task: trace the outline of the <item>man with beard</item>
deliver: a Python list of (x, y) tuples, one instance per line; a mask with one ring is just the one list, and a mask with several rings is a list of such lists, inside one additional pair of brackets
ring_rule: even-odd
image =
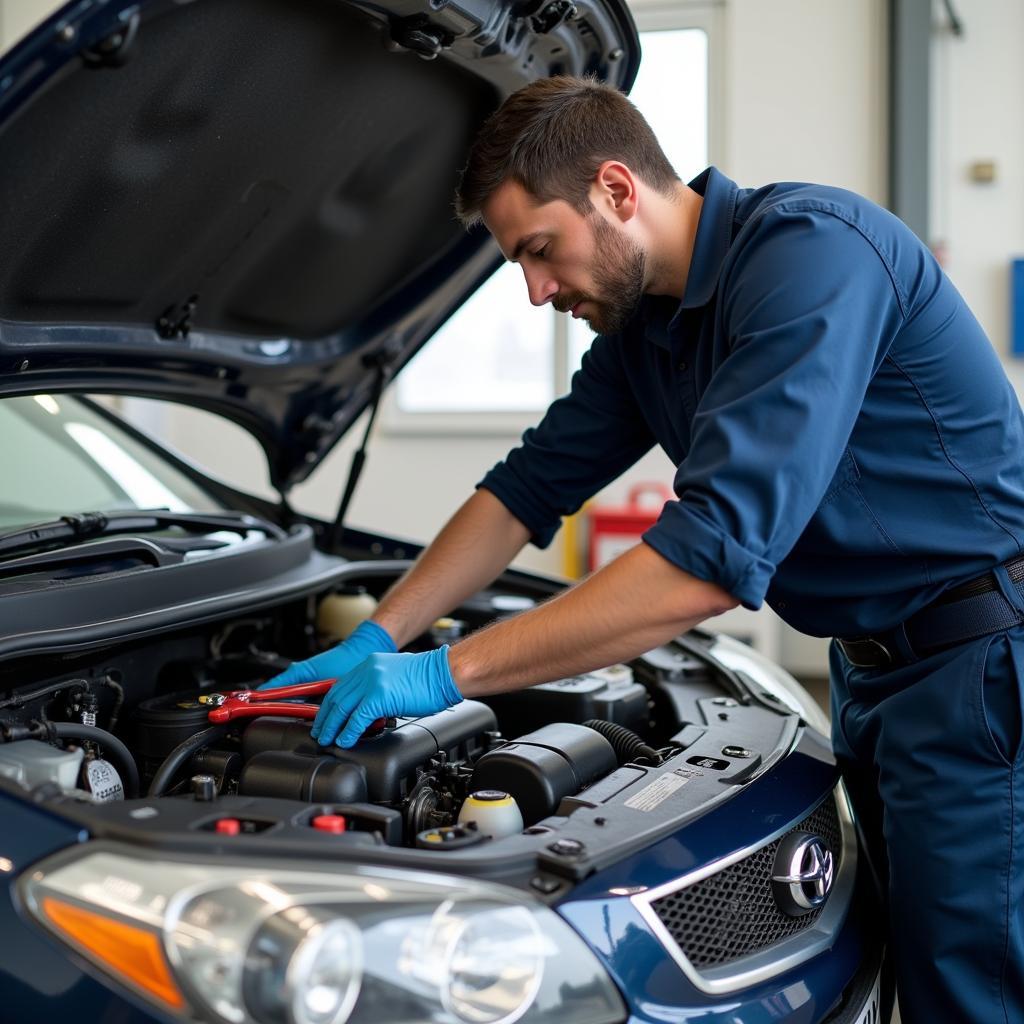
[[(269, 685), (338, 675), (312, 728), (319, 742), (350, 746), (375, 717), (430, 714), (463, 699), (569, 676), (635, 657), (738, 603), (756, 609), (766, 600), (789, 623), (808, 634), (837, 637), (831, 652), (833, 742), (866, 825), (878, 825), (879, 863), (889, 866), (894, 953), (904, 1022), (1024, 1020), (1021, 900), (1024, 817), (1013, 814), (1021, 755), (1020, 666), (1024, 665), (1024, 424), (1018, 401), (985, 334), (926, 248), (899, 220), (860, 196), (824, 186), (788, 183), (742, 190), (712, 167), (686, 186), (677, 178), (641, 115), (620, 93), (587, 79), (540, 80), (511, 96), (482, 127), (458, 188), (458, 211), (468, 225), (481, 218), (507, 258), (521, 265), (531, 301), (586, 318), (599, 333), (566, 395), (493, 471), (366, 622), (342, 646), (292, 667)], [(640, 544), (542, 606), (428, 654), (396, 653), (434, 620), (494, 579), (528, 540), (544, 546), (565, 517), (657, 443), (676, 463), (675, 494)]]

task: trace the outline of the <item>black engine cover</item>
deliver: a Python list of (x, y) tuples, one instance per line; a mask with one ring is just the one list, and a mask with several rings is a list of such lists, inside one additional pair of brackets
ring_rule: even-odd
[(482, 756), (477, 762), (472, 779), (472, 788), (502, 790), (515, 797), (527, 825), (553, 814), (564, 797), (576, 794), (596, 780), (614, 771), (618, 766), (618, 759), (609, 741), (598, 732), (585, 726), (568, 723), (556, 723), (519, 738)]
[[(417, 769), (424, 767), (429, 759), (442, 752), (451, 760), (464, 760), (477, 754), (482, 746), (483, 733), (497, 729), (495, 714), (485, 705), (473, 700), (467, 700), (435, 715), (417, 719), (399, 719), (396, 727), (372, 738), (362, 740), (348, 750), (333, 746), (322, 747), (310, 738), (310, 722), (284, 718), (262, 717), (254, 720), (244, 733), (242, 743), (243, 760), (248, 764), (251, 759), (271, 751), (287, 751), (301, 756), (294, 761), (296, 774), (307, 778), (314, 762), (326, 756), (358, 766), (365, 772), (367, 799), (373, 802), (393, 803), (404, 798), (415, 783)], [(247, 782), (246, 791), (256, 793)], [(266, 758), (260, 758), (257, 764), (266, 764)]]

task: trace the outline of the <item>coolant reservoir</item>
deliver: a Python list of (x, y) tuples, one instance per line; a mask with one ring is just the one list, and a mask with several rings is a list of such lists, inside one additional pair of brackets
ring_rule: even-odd
[(337, 643), (347, 638), (358, 625), (372, 615), (378, 605), (376, 599), (366, 592), (365, 588), (352, 586), (342, 588), (324, 598), (320, 603), (317, 610), (316, 627), (324, 643)]
[(71, 751), (64, 751), (37, 740), (27, 739), (0, 747), (0, 777), (11, 779), (31, 789), (45, 782), (53, 782), (65, 789), (71, 789), (75, 787), (84, 753), (81, 747)]
[(504, 791), (496, 790), (480, 790), (471, 794), (462, 805), (458, 818), (459, 824), (465, 824), (471, 821), (476, 822), (479, 832), (496, 839), (522, 832), (524, 825), (523, 817), (514, 798)]

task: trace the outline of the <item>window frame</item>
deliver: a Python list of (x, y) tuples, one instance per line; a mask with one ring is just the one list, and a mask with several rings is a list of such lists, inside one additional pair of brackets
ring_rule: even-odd
[[(724, 140), (724, 56), (722, 20), (725, 0), (631, 0), (630, 7), (638, 32), (698, 29), (707, 35), (708, 74), (707, 149), (709, 164), (715, 164), (723, 160)], [(545, 410), (532, 410), (416, 412), (400, 409), (396, 387), (389, 387), (382, 398), (379, 430), (388, 435), (447, 436), (473, 435), (517, 437), (527, 428), (537, 423)], [(556, 397), (567, 389), (569, 381), (570, 319), (551, 308), (550, 313), (554, 321), (552, 357), (549, 368), (555, 383), (554, 393)], [(524, 284), (523, 301), (528, 301)]]

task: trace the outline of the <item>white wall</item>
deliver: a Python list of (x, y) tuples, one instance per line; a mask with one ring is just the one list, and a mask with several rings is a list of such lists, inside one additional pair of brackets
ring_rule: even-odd
[(878, 202), (886, 202), (887, 64), (886, 2), (880, 0), (730, 0), (725, 5), (727, 82), (725, 170), (741, 184), (752, 186), (779, 180), (815, 181), (850, 188)]
[(31, 27), (50, 13), (57, 5), (45, 0), (0, 0), (0, 40), (5, 48), (22, 37)]
[[(933, 44), (934, 80), (932, 121), (934, 137), (931, 216), (933, 241), (942, 242), (946, 253), (945, 268), (980, 321), (1002, 358), (1019, 396), (1024, 395), (1024, 361), (1010, 356), (1010, 259), (1024, 257), (1024, 123), (1021, 116), (1024, 97), (1024, 64), (1019, 53), (1024, 36), (1024, 5), (1016, 0), (958, 0), (956, 7), (966, 30), (961, 38), (954, 37), (946, 28), (940, 5), (936, 4), (938, 30)], [(994, 160), (997, 178), (990, 184), (975, 184), (968, 175), (971, 163)]]

